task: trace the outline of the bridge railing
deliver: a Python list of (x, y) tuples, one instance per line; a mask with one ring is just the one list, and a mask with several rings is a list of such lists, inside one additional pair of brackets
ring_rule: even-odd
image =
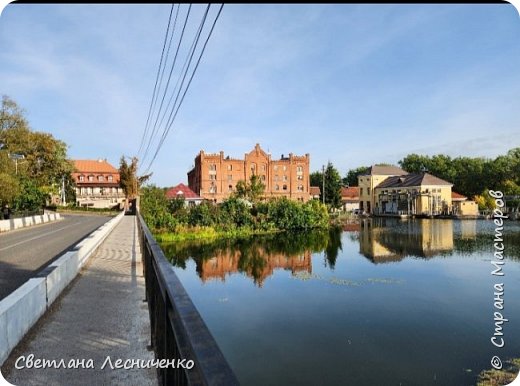
[(178, 369), (171, 366), (164, 368), (158, 367), (160, 385), (239, 385), (238, 381), (209, 330), (180, 282), (171, 265), (156, 242), (140, 214), (138, 212), (139, 235), (141, 242), (144, 272), (146, 284), (146, 298), (149, 310), (151, 330), (151, 345), (155, 352), (155, 359), (180, 360), (185, 359), (184, 365), (189, 360), (194, 361), (194, 365), (190, 370), (180, 365)]

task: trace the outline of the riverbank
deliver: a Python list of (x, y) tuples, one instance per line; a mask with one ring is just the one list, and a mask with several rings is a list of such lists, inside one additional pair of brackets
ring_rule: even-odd
[(206, 240), (210, 241), (220, 239), (232, 239), (245, 238), (258, 235), (262, 235), (273, 234), (283, 232), (283, 230), (274, 229), (270, 230), (255, 230), (248, 227), (234, 229), (225, 231), (216, 229), (211, 227), (197, 227), (195, 228), (189, 228), (174, 232), (153, 232), (157, 242), (177, 242), (197, 240)]

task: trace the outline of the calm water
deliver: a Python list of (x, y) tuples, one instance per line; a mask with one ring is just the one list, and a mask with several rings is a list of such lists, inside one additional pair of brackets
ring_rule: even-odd
[[(492, 276), (493, 241), (494, 225), (491, 221), (414, 220), (365, 220), (361, 223), (330, 232), (277, 235), (247, 240), (200, 245), (165, 244), (162, 248), (175, 266), (175, 270), (242, 384), (251, 385), (474, 385), (479, 372), (490, 367), (490, 359), (497, 354), (503, 359), (520, 356), (520, 224), (509, 222), (506, 228), (506, 260), (503, 277)], [(504, 282), (504, 316), (510, 320), (503, 328), (506, 345), (500, 350), (489, 342), (494, 330), (493, 284)]]

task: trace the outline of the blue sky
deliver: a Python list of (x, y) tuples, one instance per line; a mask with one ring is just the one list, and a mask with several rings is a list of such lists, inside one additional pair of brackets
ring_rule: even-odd
[[(167, 187), (187, 180), (186, 174), (199, 151), (216, 152), (222, 150), (233, 157), (241, 157), (258, 143), (275, 158), (288, 153), (311, 155), (311, 171), (317, 170), (330, 159), (343, 176), (350, 168), (382, 162), (395, 163), (409, 153), (494, 157), (520, 145), (520, 17), (511, 4), (404, 5), (227, 5), (222, 13), (185, 100), (166, 141), (153, 166), (152, 182)], [(117, 167), (121, 155), (136, 155), (143, 134), (171, 6), (167, 4), (139, 5), (104, 5), (10, 4), (4, 9), (0, 18), (0, 94), (13, 98), (24, 110), (33, 129), (49, 132), (69, 145), (69, 157), (80, 159), (106, 158)], [(190, 40), (205, 6), (196, 5), (188, 29)]]

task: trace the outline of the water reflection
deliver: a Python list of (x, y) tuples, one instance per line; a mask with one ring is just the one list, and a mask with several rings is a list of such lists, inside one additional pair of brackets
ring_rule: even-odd
[(362, 220), (359, 237), (360, 253), (375, 263), (399, 261), (408, 256), (412, 256), (428, 258), (439, 255), (446, 254), (454, 249), (453, 220), (417, 220), (401, 221), (394, 219), (375, 218)]
[(195, 261), (197, 274), (203, 282), (210, 280), (219, 280), (224, 281), (228, 275), (239, 272), (245, 274), (252, 279), (257, 286), (261, 287), (267, 278), (271, 276), (276, 269), (290, 270), (293, 275), (299, 272), (312, 273), (312, 253), (324, 252), (325, 264), (333, 268), (342, 247), (341, 242), (341, 235), (342, 229), (332, 229), (327, 232), (310, 232), (277, 234), (237, 240), (226, 240), (207, 243), (196, 242), (166, 243), (161, 245), (162, 249), (175, 266), (185, 268), (187, 259), (191, 258)]
[[(402, 220), (387, 218), (372, 218), (345, 225), (341, 228), (333, 228), (328, 231), (291, 233), (282, 233), (237, 240), (224, 240), (208, 242), (190, 242), (162, 244), (163, 250), (174, 265), (184, 269), (189, 258), (194, 259), (197, 274), (203, 282), (214, 280), (225, 281), (228, 275), (242, 273), (250, 277), (257, 286), (262, 287), (266, 279), (273, 275), (276, 269), (289, 270), (294, 275), (300, 272), (312, 273), (312, 254), (322, 253), (324, 266), (334, 269), (343, 249), (342, 236), (359, 245), (359, 253), (375, 264), (397, 262), (408, 256), (430, 259), (435, 256), (451, 256), (454, 252), (463, 255), (471, 255), (477, 252), (492, 253), (493, 243), (493, 222), (479, 220), (459, 221), (434, 219)], [(516, 260), (520, 255), (520, 235), (517, 224), (509, 224), (505, 231), (507, 248), (504, 255)]]

